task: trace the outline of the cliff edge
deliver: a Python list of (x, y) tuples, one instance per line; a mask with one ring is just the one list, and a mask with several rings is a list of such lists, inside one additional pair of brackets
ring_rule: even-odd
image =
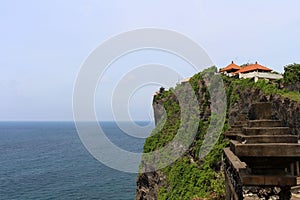
[[(144, 173), (140, 173), (137, 178), (137, 185), (136, 200), (173, 199), (190, 199), (194, 200), (207, 199), (225, 199), (225, 180), (222, 165), (222, 151), (230, 142), (224, 138), (222, 133), (228, 130), (229, 124), (236, 119), (241, 110), (248, 110), (250, 106), (253, 102), (272, 102), (272, 118), (282, 120), (284, 125), (290, 127), (294, 135), (300, 135), (300, 97), (299, 92), (292, 92), (280, 88), (280, 83), (261, 80), (256, 83), (249, 79), (241, 80), (222, 76), (224, 87), (226, 94), (226, 120), (222, 130), (213, 147), (204, 158), (199, 158), (199, 152), (205, 138), (205, 135), (211, 122), (216, 116), (212, 116), (212, 101), (210, 93), (208, 89), (208, 82), (204, 75), (208, 73), (212, 76), (216, 72), (216, 68), (212, 67), (204, 72), (199, 73), (190, 78), (189, 83), (195, 92), (197, 99), (198, 105), (194, 106), (199, 112), (199, 118), (194, 119), (187, 113), (183, 113), (181, 107), (190, 105), (180, 105), (178, 98), (189, 98), (189, 92), (186, 88), (186, 83), (179, 84), (174, 88), (160, 93), (154, 96), (153, 101), (153, 106), (155, 118), (157, 126), (153, 131), (150, 137), (146, 139), (144, 147), (144, 153), (152, 152), (164, 147), (174, 138), (178, 131), (184, 129), (186, 125), (181, 123), (183, 118), (184, 119), (194, 124), (197, 119), (198, 127), (192, 142), (182, 155), (171, 164), (161, 169)], [(151, 169), (152, 165), (148, 163), (142, 158), (141, 168), (146, 169)], [(180, 148), (180, 144), (178, 144), (173, 149)], [(177, 97), (179, 93), (182, 97)]]

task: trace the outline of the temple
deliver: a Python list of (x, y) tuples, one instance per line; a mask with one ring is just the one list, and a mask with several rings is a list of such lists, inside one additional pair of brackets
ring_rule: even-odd
[(220, 73), (224, 74), (227, 76), (232, 77), (236, 77), (240, 79), (247, 78), (254, 79), (255, 83), (256, 82), (260, 79), (275, 80), (283, 78), (282, 74), (274, 73), (272, 69), (266, 67), (261, 65), (257, 62), (254, 64), (248, 64), (243, 66), (239, 66), (232, 61), (232, 63), (226, 67), (220, 70)]
[(235, 75), (234, 73), (242, 69), (243, 68), (237, 65), (232, 61), (232, 63), (226, 67), (220, 70), (220, 73), (222, 73), (230, 77)]

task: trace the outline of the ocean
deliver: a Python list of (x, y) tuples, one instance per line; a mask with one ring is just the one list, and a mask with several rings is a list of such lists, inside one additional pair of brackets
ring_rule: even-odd
[[(137, 174), (132, 174), (118, 171), (105, 166), (90, 155), (81, 142), (77, 134), (75, 126), (73, 122), (0, 122), (0, 200), (20, 200), (40, 199), (44, 200), (49, 199), (78, 199), (119, 200), (132, 200), (135, 196)], [(104, 122), (100, 124), (110, 140), (125, 149), (140, 153), (143, 149), (144, 139), (140, 139), (134, 138), (123, 133), (114, 122)]]

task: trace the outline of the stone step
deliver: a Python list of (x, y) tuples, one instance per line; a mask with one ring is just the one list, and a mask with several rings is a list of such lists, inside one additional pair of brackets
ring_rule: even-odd
[(231, 127), (228, 131), (238, 132), (242, 132), (242, 128), (244, 127), (237, 128), (239, 127)]
[(226, 131), (225, 133), (224, 131), (224, 136), (230, 139), (236, 139), (236, 137), (239, 133), (240, 135), (242, 131)]
[(233, 139), (234, 140), (230, 140), (230, 142), (229, 147), (231, 151), (235, 154), (235, 150), (236, 146), (242, 144), (240, 141)]
[(250, 127), (247, 127), (243, 128), (243, 134), (248, 135), (290, 135), (291, 133), (289, 127), (254, 127), (248, 128)]
[(268, 185), (269, 186), (294, 186), (297, 184), (297, 180), (295, 176), (287, 175), (279, 175), (281, 176), (275, 175), (241, 175), (241, 180), (243, 184), (243, 185), (254, 186)]
[(249, 120), (248, 123), (248, 127), (280, 127), (282, 126), (282, 122), (279, 120)]
[[(240, 157), (241, 160), (246, 163), (249, 168), (251, 168), (252, 174), (266, 174), (270, 175), (279, 174), (291, 174), (284, 170), (287, 168), (290, 168), (290, 163), (294, 162), (297, 158), (296, 159), (291, 157)], [(281, 171), (281, 173), (278, 172)]]
[(233, 153), (230, 149), (231, 148), (224, 148), (224, 152), (225, 158), (228, 162), (228, 164), (229, 164), (233, 167), (236, 172), (245, 173), (248, 171), (246, 163), (243, 162), (234, 154)]
[(291, 174), (286, 172), (285, 170), (285, 166), (290, 166), (287, 164), (284, 166), (280, 166), (279, 169), (276, 165), (277, 168), (274, 168), (274, 164), (271, 166), (266, 165), (268, 166), (263, 165), (263, 166), (259, 168), (260, 167), (252, 168), (251, 170), (251, 174), (260, 175), (291, 175)]
[(232, 125), (229, 127), (234, 128), (242, 128), (248, 124), (242, 124), (240, 125)]
[(236, 137), (238, 141), (244, 144), (248, 144), (263, 143), (298, 143), (298, 136), (292, 135), (256, 135), (250, 136), (248, 135), (238, 134)]
[(238, 125), (247, 126), (247, 120), (238, 120), (234, 122), (234, 125)]
[(243, 144), (238, 141), (234, 140), (230, 140), (230, 148), (231, 150), (236, 156), (241, 157), (284, 157), (291, 158), (296, 159), (294, 160), (300, 159), (300, 144), (296, 143), (271, 143), (251, 144)]

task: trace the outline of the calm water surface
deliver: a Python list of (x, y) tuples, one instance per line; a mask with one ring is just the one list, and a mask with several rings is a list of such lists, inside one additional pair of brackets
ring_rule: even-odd
[[(0, 122), (0, 199), (69, 199), (78, 199), (127, 200), (134, 199), (136, 186), (136, 174), (132, 174), (116, 171), (105, 166), (91, 156), (84, 147), (79, 139), (73, 122)], [(125, 134), (112, 122), (101, 123), (104, 130), (112, 141), (124, 149), (136, 152), (141, 152), (143, 148), (144, 139), (139, 139), (133, 138)]]

